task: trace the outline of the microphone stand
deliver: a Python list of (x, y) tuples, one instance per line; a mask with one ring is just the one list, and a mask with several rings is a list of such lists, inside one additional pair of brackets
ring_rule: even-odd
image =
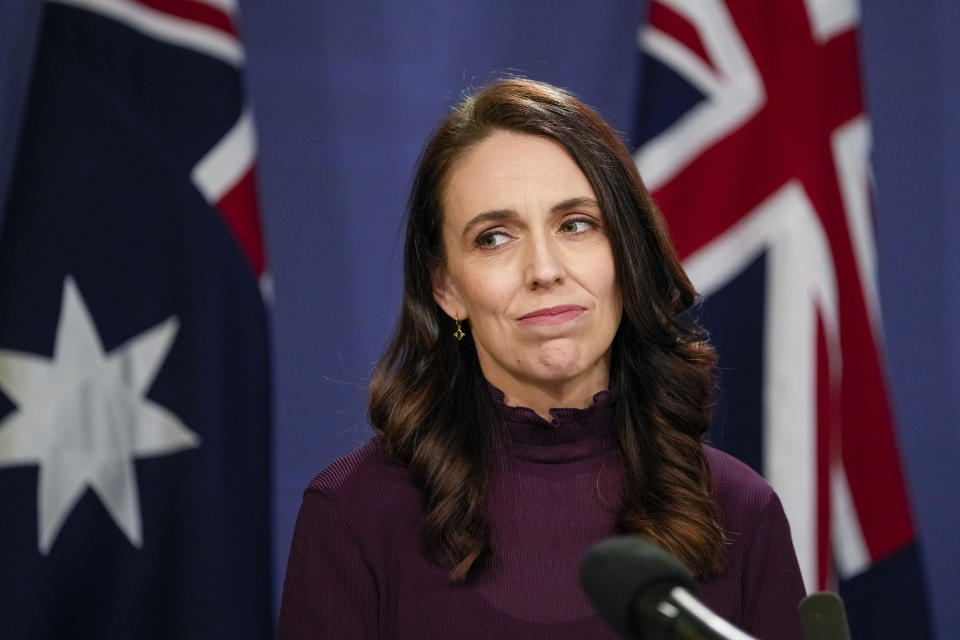
[(744, 632), (713, 612), (683, 587), (674, 586), (664, 598), (648, 599), (641, 598), (636, 605), (637, 620), (647, 622), (643, 626), (645, 633), (644, 638), (651, 640), (758, 640), (754, 637)]

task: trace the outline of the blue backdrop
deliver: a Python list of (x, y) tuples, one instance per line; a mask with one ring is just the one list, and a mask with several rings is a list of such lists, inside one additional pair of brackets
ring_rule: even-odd
[[(278, 594), (289, 540), (303, 487), (318, 470), (368, 437), (364, 416), (366, 379), (392, 328), (399, 295), (400, 221), (413, 164), (427, 133), (464, 89), (513, 71), (570, 88), (623, 131), (630, 131), (637, 82), (636, 29), (644, 13), (643, 2), (567, 3), (563, 6), (529, 0), (511, 3), (406, 3), (403, 9), (380, 3), (312, 3), (281, 1), (241, 4), (248, 59), (247, 77), (258, 124), (263, 211), (276, 292), (273, 319), (275, 366), (275, 581)], [(960, 529), (960, 480), (955, 471), (960, 452), (960, 289), (960, 180), (960, 86), (960, 47), (953, 32), (960, 21), (960, 6), (949, 0), (930, 0), (922, 14), (895, 0), (873, 0), (864, 9), (862, 39), (869, 105), (874, 126), (877, 230), (881, 293), (891, 380), (903, 454), (920, 531), (938, 637), (955, 637), (960, 621), (960, 562), (954, 550)], [(28, 0), (5, 0), (0, 7), (0, 201), (5, 195), (33, 47), (38, 7)]]

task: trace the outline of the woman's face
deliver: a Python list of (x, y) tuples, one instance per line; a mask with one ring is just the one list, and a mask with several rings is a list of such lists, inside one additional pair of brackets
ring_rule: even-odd
[(611, 344), (620, 322), (622, 308), (611, 247), (597, 200), (589, 181), (563, 146), (550, 138), (497, 130), (454, 161), (443, 196), (444, 216), (442, 227), (446, 258), (445, 268), (434, 274), (434, 296), (447, 315), (468, 319), (482, 369), (488, 380), (506, 393), (508, 400), (523, 401), (532, 387), (560, 399), (571, 393), (588, 398), (608, 385)]

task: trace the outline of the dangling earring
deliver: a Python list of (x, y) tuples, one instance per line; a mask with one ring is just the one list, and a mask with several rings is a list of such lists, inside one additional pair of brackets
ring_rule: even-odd
[(459, 314), (455, 315), (456, 331), (452, 334), (458, 342), (462, 340), (465, 334), (462, 330), (458, 315)]

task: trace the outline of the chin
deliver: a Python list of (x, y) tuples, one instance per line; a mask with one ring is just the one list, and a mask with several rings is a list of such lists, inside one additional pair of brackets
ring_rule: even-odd
[(543, 350), (537, 355), (535, 368), (537, 369), (541, 379), (557, 382), (572, 379), (585, 372), (589, 367), (578, 348), (566, 345), (559, 347), (554, 347)]

